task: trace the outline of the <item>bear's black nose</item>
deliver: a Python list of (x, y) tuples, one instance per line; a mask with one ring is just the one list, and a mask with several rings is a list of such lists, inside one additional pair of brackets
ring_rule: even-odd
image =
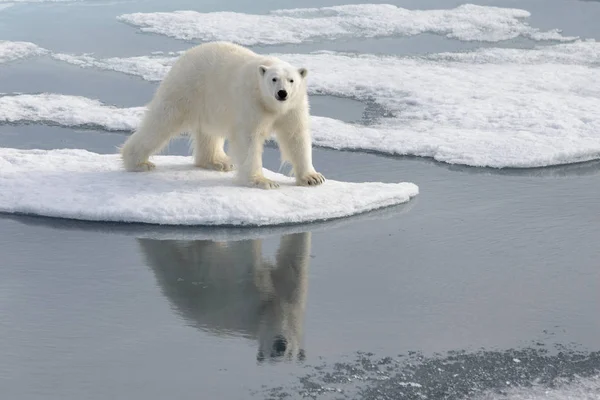
[(287, 91), (285, 90), (279, 90), (277, 93), (279, 100), (285, 100), (287, 97)]
[(285, 352), (287, 348), (287, 340), (282, 336), (278, 335), (275, 339), (273, 343), (273, 352), (275, 356), (281, 356), (286, 353)]

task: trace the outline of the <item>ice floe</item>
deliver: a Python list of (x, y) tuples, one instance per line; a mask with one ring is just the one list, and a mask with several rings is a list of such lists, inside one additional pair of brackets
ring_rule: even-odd
[[(48, 51), (38, 46), (33, 43), (20, 41), (12, 41), (0, 40), (0, 64), (24, 58), (29, 57), (37, 56), (48, 53)], [(2, 6), (0, 4), (0, 9)]]
[(120, 108), (103, 104), (97, 100), (76, 96), (45, 93), (41, 94), (28, 94), (6, 95), (0, 96), (0, 122), (9, 123), (27, 123), (31, 122), (65, 126), (70, 127), (92, 127), (115, 131), (133, 131), (138, 124), (145, 109), (144, 107)]
[(261, 226), (311, 222), (345, 217), (406, 202), (418, 194), (418, 187), (412, 183), (381, 183), (375, 182), (349, 183), (330, 180), (318, 187), (297, 187), (292, 178), (266, 170), (264, 175), (281, 183), (278, 190), (265, 190), (238, 186), (233, 183), (233, 173), (215, 172), (194, 168), (190, 157), (174, 156), (156, 156), (157, 169), (149, 173), (132, 173), (123, 171), (118, 154), (103, 155), (81, 150), (24, 150), (0, 148), (0, 212), (27, 214), (92, 221), (134, 222), (171, 225), (202, 225)]
[(90, 232), (139, 238), (161, 240), (182, 240), (186, 241), (197, 240), (229, 241), (246, 240), (308, 232), (320, 232), (347, 227), (352, 224), (368, 221), (378, 221), (400, 216), (410, 212), (416, 203), (412, 200), (396, 206), (386, 207), (347, 217), (301, 224), (272, 225), (256, 227), (244, 226), (214, 226), (158, 225), (143, 223), (109, 223), (105, 221), (86, 221), (70, 219), (48, 218), (35, 215), (11, 214), (6, 214), (1, 217), (7, 220), (12, 220), (24, 225), (45, 228), (60, 231), (69, 231)]
[(165, 35), (184, 40), (198, 39), (206, 41), (227, 40), (246, 45), (293, 43), (299, 43), (312, 40), (357, 37), (411, 36), (427, 32), (467, 41), (482, 41), (495, 42), (512, 39), (520, 36), (534, 40), (571, 40), (575, 38), (562, 36), (559, 30), (541, 31), (532, 27), (525, 21), (531, 14), (526, 10), (464, 4), (452, 9), (420, 10), (411, 10), (388, 4), (357, 4), (330, 7), (278, 10), (262, 15), (228, 12), (201, 13), (194, 11), (185, 11), (125, 14), (118, 17), (120, 21), (139, 27), (142, 31)]
[(85, 68), (95, 68), (111, 70), (137, 76), (149, 81), (158, 81), (162, 80), (175, 61), (177, 56), (182, 53), (155, 54), (150, 56), (141, 56), (121, 58), (117, 57), (102, 59), (95, 58), (91, 55), (86, 54), (82, 55), (77, 55), (58, 53), (52, 54), (52, 58)]

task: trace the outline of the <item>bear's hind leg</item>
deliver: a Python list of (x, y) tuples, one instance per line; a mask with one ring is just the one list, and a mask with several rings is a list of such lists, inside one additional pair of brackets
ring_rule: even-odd
[(224, 137), (206, 135), (196, 128), (192, 140), (193, 140), (195, 165), (200, 168), (227, 172), (233, 170), (233, 164), (231, 160), (224, 151)]
[(152, 170), (156, 166), (149, 161), (149, 157), (163, 148), (172, 137), (180, 133), (183, 121), (173, 115), (156, 115), (152, 109), (149, 109), (144, 116), (137, 130), (129, 137), (121, 148), (120, 151), (124, 166), (127, 171), (138, 172)]

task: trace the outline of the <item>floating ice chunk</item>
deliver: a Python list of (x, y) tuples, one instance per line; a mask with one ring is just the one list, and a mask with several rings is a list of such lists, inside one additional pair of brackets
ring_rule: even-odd
[(388, 127), (384, 125), (366, 126), (348, 124), (334, 119), (313, 116), (313, 143), (318, 146), (342, 150), (364, 150), (397, 155), (411, 155), (431, 158), (441, 162), (481, 167), (508, 168), (528, 168), (567, 164), (600, 159), (600, 136), (597, 129), (583, 135), (579, 132), (561, 131), (534, 134), (524, 129), (512, 132), (508, 130), (497, 131), (492, 129), (475, 128), (465, 129), (450, 126), (437, 126), (429, 125), (430, 129), (419, 130), (411, 127)]
[(144, 107), (121, 108), (102, 104), (101, 102), (83, 97), (54, 94), (42, 94), (34, 95), (23, 94), (19, 95), (5, 95), (0, 97), (0, 122), (11, 123), (21, 123), (32, 122), (54, 124), (65, 126), (92, 127), (100, 127), (105, 130), (126, 131), (131, 131), (135, 129), (145, 109)]
[(207, 41), (224, 40), (246, 45), (292, 43), (298, 43), (318, 39), (332, 39), (358, 37), (409, 36), (427, 32), (467, 41), (483, 41), (496, 42), (521, 36), (535, 40), (550, 40), (569, 41), (577, 38), (561, 36), (559, 30), (541, 31), (528, 25), (524, 20), (530, 16), (529, 12), (519, 9), (492, 7), (467, 4), (451, 9), (433, 10), (410, 10), (387, 4), (359, 4), (317, 8), (276, 10), (264, 15), (224, 12), (201, 13), (194, 11), (185, 11), (125, 14), (116, 18), (121, 21), (140, 27), (142, 31), (160, 34), (186, 40), (199, 39)]
[[(536, 167), (590, 160), (600, 157), (600, 69), (593, 65), (598, 62), (597, 51), (589, 54), (589, 65), (538, 61), (535, 65), (529, 52), (514, 53), (511, 49), (507, 54), (517, 54), (516, 59), (505, 58), (497, 63), (476, 64), (456, 61), (436, 61), (426, 58), (404, 58), (342, 55), (334, 54), (284, 56), (290, 62), (306, 66), (311, 72), (310, 88), (313, 92), (355, 98), (380, 105), (391, 117), (378, 119), (370, 127), (352, 126), (331, 120), (315, 126), (317, 143), (336, 148), (349, 148), (432, 157), (439, 161), (477, 166), (504, 167)], [(594, 42), (588, 47), (598, 50), (598, 44)], [(525, 53), (526, 63), (518, 60)]]
[(83, 220), (150, 223), (172, 225), (253, 225), (257, 226), (301, 223), (345, 217), (406, 202), (418, 194), (418, 187), (412, 183), (348, 183), (329, 180), (320, 187), (299, 187), (294, 185), (294, 179), (266, 170), (264, 175), (282, 184), (278, 190), (265, 190), (238, 186), (233, 183), (233, 172), (225, 173), (194, 168), (190, 157), (174, 156), (158, 156), (153, 158), (159, 168), (149, 173), (132, 173), (123, 171), (118, 155), (101, 155), (82, 150), (20, 150), (2, 148), (0, 152), (0, 212), (20, 213)]
[(449, 62), (453, 61), (463, 63), (486, 64), (539, 64), (554, 63), (570, 65), (575, 64), (594, 66), (600, 66), (600, 43), (590, 39), (561, 44), (544, 46), (540, 46), (530, 49), (492, 48), (481, 48), (473, 51), (465, 52), (446, 52), (427, 55), (427, 59), (441, 62), (445, 61)]
[(396, 207), (387, 207), (343, 218), (317, 222), (312, 222), (308, 224), (276, 225), (251, 228), (242, 226), (234, 227), (227, 226), (217, 227), (213, 226), (207, 227), (196, 226), (192, 228), (184, 226), (165, 225), (159, 226), (140, 223), (119, 224), (119, 225), (104, 223), (100, 224), (92, 222), (83, 224), (81, 220), (65, 219), (58, 220), (39, 217), (34, 215), (30, 216), (11, 214), (4, 215), (4, 219), (11, 219), (29, 226), (39, 226), (50, 229), (63, 230), (73, 230), (141, 238), (164, 240), (199, 240), (232, 241), (264, 238), (270, 236), (279, 236), (310, 231), (314, 233), (344, 227), (359, 221), (372, 221), (386, 219), (408, 213), (412, 209), (414, 202), (408, 202)]
[(80, 55), (74, 55), (57, 53), (52, 55), (53, 58), (62, 61), (85, 68), (96, 68), (115, 71), (137, 76), (149, 81), (157, 81), (162, 80), (177, 58), (172, 55), (157, 55), (122, 58), (117, 57), (102, 59), (97, 59), (88, 54)]
[(413, 382), (397, 382), (399, 383), (394, 383), (396, 384), (403, 387), (410, 387), (421, 388), (422, 386), (421, 384)]
[(0, 64), (16, 60), (23, 58), (42, 55), (47, 53), (48, 51), (34, 44), (29, 42), (11, 41), (0, 40)]

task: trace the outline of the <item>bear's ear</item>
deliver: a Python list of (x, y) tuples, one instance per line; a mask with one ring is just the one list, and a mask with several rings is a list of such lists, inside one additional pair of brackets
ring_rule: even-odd
[(260, 65), (259, 67), (259, 71), (261, 76), (264, 76), (267, 70), (267, 67), (263, 65)]
[(306, 77), (308, 72), (306, 68), (299, 68), (298, 71), (301, 77), (304, 78)]

